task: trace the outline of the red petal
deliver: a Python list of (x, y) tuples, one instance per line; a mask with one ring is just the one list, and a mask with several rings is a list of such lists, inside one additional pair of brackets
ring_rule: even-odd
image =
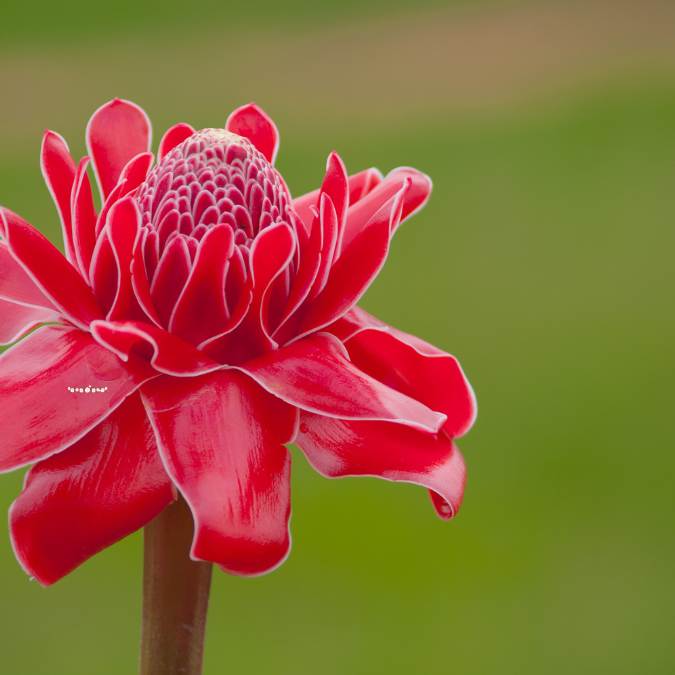
[(87, 146), (92, 157), (97, 178), (103, 197), (107, 196), (117, 183), (123, 168), (129, 160), (140, 153), (149, 151), (151, 138), (151, 124), (145, 112), (138, 106), (128, 101), (115, 99), (100, 107), (92, 116), (88, 124), (86, 132)]
[[(349, 197), (349, 205), (351, 206), (361, 199), (370, 192), (382, 182), (382, 174), (378, 169), (370, 168), (348, 177)], [(314, 209), (318, 209), (320, 189), (316, 189), (293, 200), (293, 208), (302, 221), (307, 227), (311, 226), (314, 216)]]
[[(308, 234), (302, 223), (297, 223), (296, 232), (298, 240), (298, 268), (293, 280), (284, 310), (280, 317), (278, 326), (273, 330), (272, 337), (274, 338), (301, 306), (309, 294), (319, 272), (321, 261), (321, 253), (323, 241), (323, 232), (321, 227), (313, 227)], [(285, 332), (293, 335), (293, 328), (289, 326)]]
[[(96, 230), (97, 237), (107, 224), (107, 216), (109, 211), (116, 202), (125, 194), (126, 182), (121, 176), (120, 180), (112, 191), (108, 195), (103, 203), (102, 207), (97, 219)], [(129, 162), (134, 162), (135, 158)]]
[(58, 315), (52, 311), (38, 307), (22, 305), (6, 301), (0, 299), (0, 345), (6, 345), (16, 341), (28, 332), (33, 328), (43, 323), (58, 321)]
[(58, 455), (38, 463), (28, 472), (23, 490), (10, 509), (10, 532), (15, 552), (25, 571), (44, 585), (53, 584), (93, 555), (143, 526), (161, 512), (174, 498), (173, 487), (162, 466), (151, 426), (138, 396), (132, 396), (103, 422), (76, 443)]
[(408, 181), (410, 185), (404, 194), (400, 223), (421, 209), (428, 199), (432, 188), (432, 183), (428, 176), (414, 169), (408, 168), (401, 168), (390, 172), (380, 184), (354, 205), (349, 208), (343, 241), (343, 247), (347, 247), (350, 241), (356, 237), (376, 212), (394, 196), (398, 193)]
[(344, 163), (337, 153), (333, 152), (328, 156), (326, 172), (321, 189), (321, 192), (329, 196), (335, 209), (338, 225), (338, 232), (335, 250), (335, 256), (339, 255), (341, 247), (347, 209), (349, 204), (349, 190), (347, 173)]
[(127, 318), (131, 313), (132, 304), (135, 300), (131, 283), (131, 267), (132, 257), (140, 225), (140, 215), (136, 201), (130, 197), (126, 197), (118, 202), (111, 208), (108, 219), (108, 234), (117, 269), (117, 286), (115, 298), (106, 318), (110, 319)]
[(324, 288), (327, 282), (337, 247), (340, 230), (340, 224), (336, 210), (329, 195), (321, 194), (320, 205), (318, 215), (312, 226), (312, 230), (320, 228), (322, 244), (319, 267), (309, 294), (310, 298), (316, 297)]
[(196, 345), (219, 333), (227, 323), (228, 315), (225, 300), (225, 283), (229, 259), (233, 251), (233, 232), (229, 225), (222, 224), (211, 228), (200, 242), (196, 258), (187, 282), (177, 302), (171, 320), (171, 331)]
[(221, 364), (213, 361), (186, 341), (152, 324), (134, 321), (96, 321), (91, 324), (92, 335), (102, 345), (113, 352), (121, 359), (125, 361), (137, 353), (149, 359), (153, 368), (159, 372), (171, 375), (181, 376), (201, 374), (222, 368)]
[(237, 368), (248, 374), (268, 391), (291, 405), (304, 410), (342, 419), (389, 420), (436, 432), (445, 421), (445, 416), (430, 409), (421, 403), (386, 386), (355, 367), (348, 359), (341, 343), (330, 334), (317, 334), (245, 363)]
[(382, 182), (383, 178), (382, 174), (378, 169), (370, 168), (353, 175), (349, 179), (349, 206), (353, 205), (368, 194)]
[(137, 240), (131, 264), (131, 276), (132, 286), (136, 300), (150, 321), (161, 327), (161, 320), (157, 312), (151, 297), (150, 284), (144, 256), (145, 242), (148, 235), (147, 231), (141, 233)]
[(284, 223), (278, 223), (267, 228), (261, 232), (253, 242), (250, 252), (250, 266), (252, 279), (253, 297), (250, 313), (258, 315), (254, 317), (255, 324), (260, 327), (265, 336), (269, 336), (270, 329), (265, 301), (272, 284), (288, 266), (293, 256), (296, 246), (296, 240), (293, 230)]
[(336, 320), (354, 306), (366, 291), (381, 269), (388, 255), (391, 230), (400, 219), (402, 203), (409, 185), (406, 181), (400, 191), (383, 206), (352, 240), (347, 243), (340, 256), (331, 268), (329, 277), (321, 294), (310, 303), (305, 303), (301, 310), (303, 314), (298, 335), (305, 335), (324, 327)]
[(470, 429), (476, 418), (476, 401), (471, 387), (456, 358), (419, 339), (388, 326), (386, 327), (364, 327), (345, 342), (352, 359), (357, 366), (377, 379), (445, 414), (448, 418), (443, 428), (446, 434), (452, 438), (460, 437)]
[(293, 411), (265, 393), (246, 377), (230, 371), (184, 380), (162, 380), (144, 390), (143, 396), (158, 437), (161, 452), (167, 469), (191, 508), (196, 526), (191, 555), (195, 559), (213, 561), (232, 573), (247, 575), (266, 573), (280, 564), (288, 554), (290, 543), (288, 524), (290, 513), (290, 456), (282, 444), (287, 427), (294, 419)]
[(42, 174), (57, 208), (61, 221), (64, 246), (68, 258), (72, 263), (76, 260), (72, 234), (71, 207), (71, 194), (76, 172), (75, 163), (70, 154), (66, 141), (57, 133), (47, 130), (44, 135), (41, 148), (41, 164)]
[(392, 481), (402, 481), (424, 486), (435, 493), (432, 497), (439, 516), (449, 518), (455, 515), (462, 501), (466, 476), (464, 461), (460, 453), (451, 441), (443, 434), (436, 436), (398, 425), (384, 422), (350, 422), (303, 413), (300, 422), (300, 430), (296, 442), (316, 470), (327, 477), (364, 476), (380, 477)]
[(167, 130), (162, 138), (160, 142), (158, 155), (159, 161), (174, 148), (195, 133), (195, 129), (190, 125), (186, 123), (178, 123)]
[(34, 281), (14, 258), (6, 244), (0, 241), (0, 298), (12, 302), (45, 308), (53, 308), (53, 304), (42, 292)]
[(229, 363), (245, 361), (253, 355), (276, 348), (276, 343), (270, 336), (273, 327), (269, 326), (269, 319), (267, 299), (273, 283), (287, 268), (295, 251), (296, 241), (295, 234), (286, 223), (280, 222), (263, 230), (258, 234), (251, 247), (249, 257), (251, 274), (252, 298), (245, 318), (237, 329), (225, 335), (223, 340), (217, 339), (206, 341), (203, 345), (210, 354), (219, 355), (227, 354)]
[(247, 138), (265, 157), (272, 165), (275, 161), (279, 145), (279, 134), (276, 126), (269, 116), (255, 104), (251, 103), (234, 110), (228, 118), (225, 126), (226, 130)]
[(92, 257), (89, 275), (91, 286), (99, 305), (107, 315), (114, 302), (118, 286), (118, 272), (116, 260), (110, 240), (109, 230), (105, 230), (99, 234)]
[(77, 265), (83, 278), (87, 281), (96, 239), (95, 231), (97, 219), (90, 182), (87, 173), (87, 167), (90, 159), (86, 157), (79, 162), (73, 185), (71, 200), (73, 243), (75, 251)]
[(185, 236), (176, 236), (164, 249), (151, 285), (151, 296), (153, 304), (164, 326), (168, 327), (175, 305), (187, 281), (192, 263)]
[[(62, 450), (81, 438), (104, 419), (144, 382), (153, 376), (152, 371), (134, 358), (125, 365), (109, 351), (96, 344), (89, 334), (72, 328), (49, 326), (39, 329), (0, 356), (0, 407), (3, 417), (3, 435), (0, 447), (0, 471), (7, 471), (45, 458)], [(69, 388), (105, 388), (103, 392), (71, 392)]]
[(21, 218), (7, 209), (0, 209), (0, 213), (8, 245), (13, 257), (36, 283), (40, 289), (67, 318), (80, 327), (86, 327), (89, 322), (101, 316), (101, 311), (91, 290), (79, 274), (47, 238)]
[(119, 193), (119, 198), (135, 190), (146, 178), (149, 171), (152, 166), (154, 158), (152, 152), (143, 152), (132, 158), (125, 166), (121, 172), (118, 185), (123, 183), (123, 186)]

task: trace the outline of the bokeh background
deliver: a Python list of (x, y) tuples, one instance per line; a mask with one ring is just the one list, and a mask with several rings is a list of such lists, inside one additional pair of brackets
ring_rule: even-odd
[[(337, 148), (351, 170), (412, 164), (431, 174), (436, 186), (429, 206), (399, 231), (387, 268), (365, 298), (364, 307), (385, 319), (459, 356), (478, 394), (479, 416), (474, 430), (460, 442), (470, 470), (464, 509), (450, 524), (437, 520), (423, 490), (368, 479), (328, 481), (312, 473), (299, 453), (294, 454), (293, 553), (279, 572), (249, 581), (216, 573), (208, 631), (205, 673), (346, 674), (670, 674), (675, 672), (674, 404), (675, 346), (675, 3), (665, 0), (511, 1), (295, 0), (246, 3), (151, 1), (34, 3), (5, 0), (0, 23), (0, 199), (57, 240), (57, 220), (37, 166), (41, 132), (46, 126), (64, 133), (76, 154), (84, 153), (83, 130), (90, 112), (113, 96), (131, 98), (149, 110), (158, 137), (167, 126), (182, 119), (198, 126), (220, 126), (231, 108), (254, 99), (274, 116), (283, 134), (279, 165), (295, 195), (319, 185), (327, 152)], [(136, 672), (140, 612), (141, 535), (129, 537), (47, 591), (25, 577), (13, 559), (4, 524), (0, 527), (0, 672), (9, 675), (104, 675)], [(0, 477), (0, 510), (4, 513), (22, 484), (20, 474)]]

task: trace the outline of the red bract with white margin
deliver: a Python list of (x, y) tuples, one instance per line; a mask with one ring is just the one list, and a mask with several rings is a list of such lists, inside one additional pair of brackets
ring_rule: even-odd
[[(48, 130), (44, 137), (40, 165), (62, 221), (65, 256), (33, 227), (7, 208), (1, 211), (0, 272), (0, 337), (6, 345), (28, 335), (0, 356), (1, 472), (32, 464), (9, 518), (15, 554), (26, 571), (44, 584), (53, 583), (100, 550), (146, 524), (182, 493), (192, 512), (195, 528), (191, 556), (239, 574), (262, 574), (281, 563), (289, 551), (290, 457), (285, 445), (295, 441), (316, 470), (328, 477), (367, 475), (425, 486), (441, 518), (454, 516), (462, 500), (466, 468), (453, 440), (469, 429), (475, 417), (474, 396), (455, 358), (366, 314), (355, 306), (383, 265), (396, 228), (427, 202), (432, 182), (417, 170), (400, 167), (384, 177), (374, 168), (349, 176), (338, 154), (330, 154), (321, 188), (294, 200), (274, 165), (279, 137), (274, 123), (254, 104), (233, 111), (224, 128), (196, 131), (185, 123), (170, 128), (160, 140), (157, 163), (150, 152), (151, 130), (147, 115), (133, 103), (115, 99), (94, 112), (86, 132), (90, 156), (75, 164), (62, 137)], [(87, 168), (91, 160), (100, 190), (102, 206), (97, 214)]]

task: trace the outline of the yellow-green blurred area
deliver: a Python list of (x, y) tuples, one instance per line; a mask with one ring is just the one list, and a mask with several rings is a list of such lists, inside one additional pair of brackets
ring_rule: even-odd
[[(362, 304), (382, 318), (459, 356), (477, 392), (480, 413), (474, 430), (459, 442), (470, 468), (465, 503), (456, 521), (438, 521), (423, 489), (368, 479), (325, 480), (312, 472), (299, 452), (294, 453), (292, 555), (283, 567), (269, 576), (247, 580), (216, 573), (207, 639), (206, 674), (439, 675), (672, 674), (675, 670), (674, 618), (675, 340), (675, 3), (656, 0), (389, 2), (262, 0), (240, 6), (214, 2), (18, 3), (3, 4), (0, 22), (0, 199), (60, 243), (56, 216), (39, 173), (38, 150), (43, 128), (58, 129), (81, 154), (85, 121), (98, 105), (115, 96), (134, 99), (149, 111), (158, 137), (169, 124), (185, 120), (196, 126), (220, 126), (233, 106), (255, 99), (275, 118), (283, 134), (279, 166), (295, 195), (319, 185), (328, 151), (338, 149), (352, 172), (374, 164), (385, 170), (407, 163), (432, 175), (435, 189), (428, 207), (399, 231), (388, 264)], [(140, 610), (141, 536), (135, 535), (96, 557), (56, 586), (43, 590), (18, 568), (3, 526), (0, 536), (0, 673), (11, 675), (119, 675), (136, 669)], [(4, 512), (21, 486), (20, 472), (0, 479), (0, 509)]]

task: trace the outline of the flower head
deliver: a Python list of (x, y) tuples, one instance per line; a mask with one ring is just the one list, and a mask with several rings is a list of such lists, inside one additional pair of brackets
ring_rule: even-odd
[[(381, 268), (398, 225), (424, 205), (432, 188), (428, 177), (413, 169), (399, 168), (384, 177), (374, 168), (349, 176), (338, 154), (330, 154), (320, 189), (294, 199), (274, 165), (278, 144), (277, 127), (253, 104), (234, 110), (223, 129), (195, 130), (187, 124), (176, 124), (161, 138), (156, 164), (150, 150), (151, 132), (147, 115), (134, 104), (116, 99), (96, 110), (87, 128), (89, 155), (76, 164), (59, 134), (45, 132), (41, 156), (43, 173), (62, 221), (65, 256), (33, 227), (8, 209), (0, 209), (0, 341), (15, 344), (0, 357), (0, 398), (3, 408), (0, 472), (32, 464), (9, 518), (16, 555), (26, 571), (47, 585), (59, 579), (95, 553), (148, 523), (181, 493), (192, 511), (195, 529), (191, 555), (239, 574), (262, 574), (281, 563), (289, 551), (290, 458), (286, 445), (294, 441), (319, 473), (331, 477), (368, 475), (425, 486), (440, 517), (453, 517), (462, 500), (466, 468), (453, 440), (471, 428), (476, 402), (456, 358), (363, 312), (356, 304)], [(101, 192), (101, 209), (96, 209), (88, 170), (90, 160)]]

